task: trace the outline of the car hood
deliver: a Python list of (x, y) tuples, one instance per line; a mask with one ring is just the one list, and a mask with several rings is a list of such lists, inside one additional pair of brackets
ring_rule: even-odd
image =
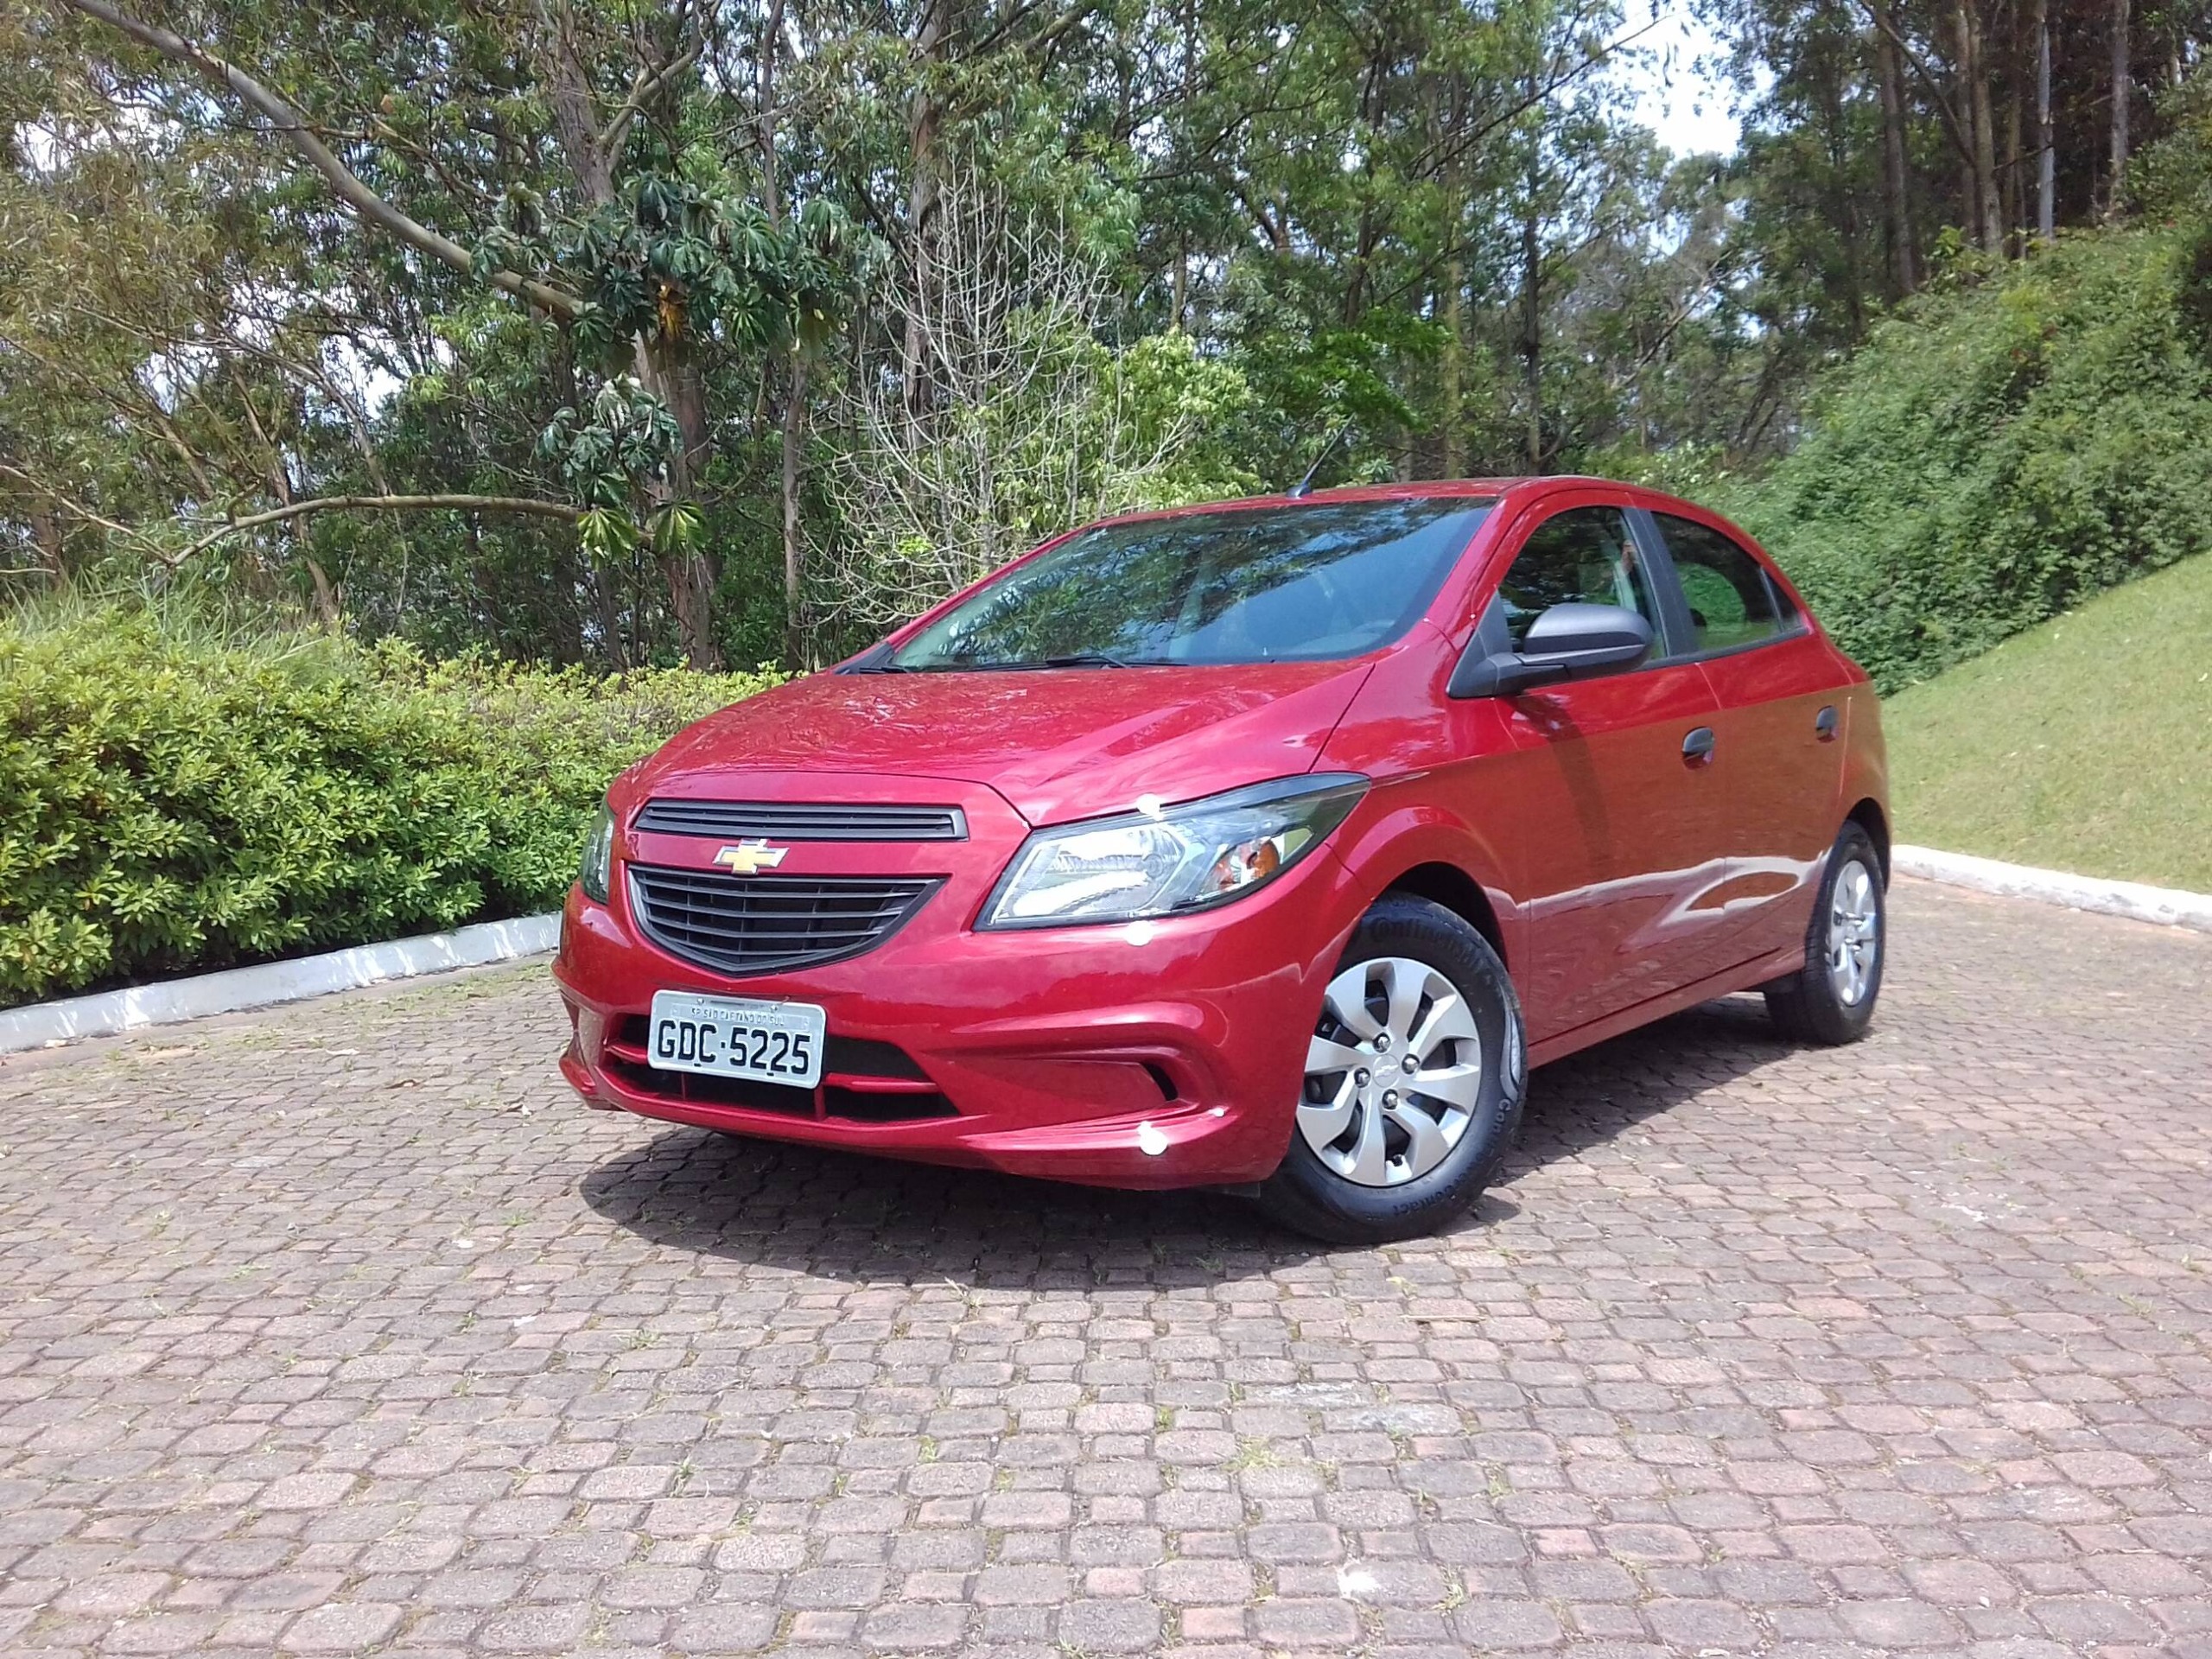
[(686, 728), (630, 777), (639, 799), (680, 777), (687, 793), (700, 794), (702, 773), (721, 774), (711, 792), (742, 789), (748, 772), (855, 772), (969, 781), (994, 788), (1033, 825), (1126, 810), (1142, 795), (1173, 802), (1310, 770), (1368, 671), (1369, 664), (1331, 662), (1186, 667), (891, 674), (816, 674), (735, 704)]

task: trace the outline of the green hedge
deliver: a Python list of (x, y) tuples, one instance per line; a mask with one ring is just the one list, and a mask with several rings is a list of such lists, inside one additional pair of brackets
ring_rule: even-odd
[(771, 684), (770, 677), (658, 671), (612, 678), (473, 661), (431, 662), (396, 644), (365, 649), (320, 635), (225, 641), (191, 638), (143, 613), (106, 610), (57, 622), (0, 621), (0, 1004), (551, 909), (570, 881), (582, 831), (613, 774), (690, 721)]
[(2197, 316), (2212, 289), (2206, 231), (2186, 219), (2174, 226), (2078, 235), (1977, 285), (1923, 296), (1822, 383), (1803, 441), (1761, 479), (1714, 480), (1703, 496), (1759, 537), (1805, 590), (1824, 620), (1887, 691), (1923, 679), (2110, 586), (2212, 547), (2212, 347)]

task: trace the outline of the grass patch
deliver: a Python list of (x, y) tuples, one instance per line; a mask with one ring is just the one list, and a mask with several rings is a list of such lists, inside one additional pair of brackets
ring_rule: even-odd
[(2099, 876), (2212, 892), (2212, 555), (2131, 582), (1890, 699), (1885, 711), (1899, 839), (1939, 848)]

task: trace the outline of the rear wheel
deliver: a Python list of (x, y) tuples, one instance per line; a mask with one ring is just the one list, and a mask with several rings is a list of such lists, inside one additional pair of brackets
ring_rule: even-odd
[(1835, 1046), (1857, 1040), (1869, 1027), (1880, 988), (1885, 950), (1885, 909), (1880, 857), (1865, 828), (1847, 822), (1832, 849), (1808, 931), (1805, 967), (1794, 979), (1764, 992), (1770, 1016), (1783, 1034), (1797, 1040)]
[(1377, 902), (1356, 931), (1325, 992), (1321, 1014), (1306, 1046), (1306, 1076), (1288, 1153), (1260, 1195), (1262, 1208), (1281, 1224), (1335, 1243), (1374, 1244), (1427, 1234), (1465, 1212), (1495, 1173), (1517, 1130), (1526, 1085), (1526, 1047), (1521, 1014), (1510, 978), (1489, 943), (1461, 918), (1429, 901), (1395, 893)]

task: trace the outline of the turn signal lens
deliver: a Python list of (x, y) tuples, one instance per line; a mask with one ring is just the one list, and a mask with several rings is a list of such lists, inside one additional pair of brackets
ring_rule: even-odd
[(1266, 836), (1246, 841), (1224, 852), (1214, 864), (1205, 883), (1205, 891), (1217, 893), (1230, 893), (1264, 880), (1279, 872), (1285, 861), (1281, 837)]

